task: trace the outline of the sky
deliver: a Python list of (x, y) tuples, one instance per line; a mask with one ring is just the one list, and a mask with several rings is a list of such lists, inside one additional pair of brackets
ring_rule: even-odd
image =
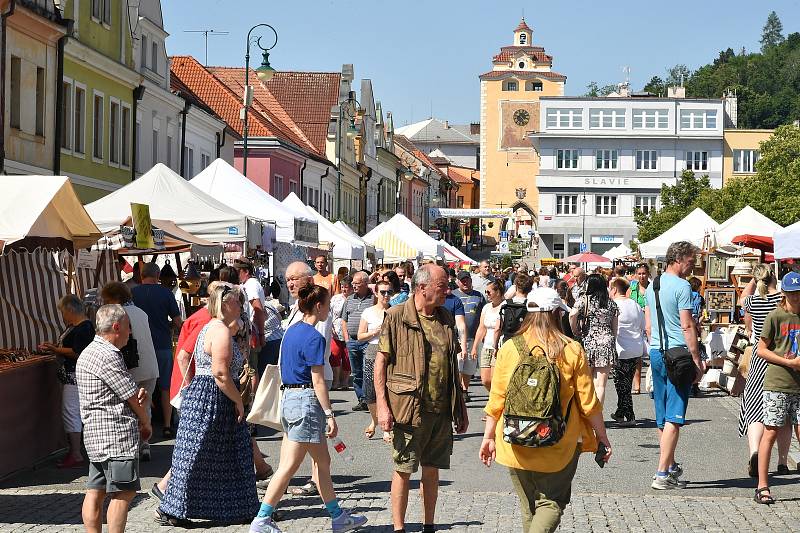
[[(800, 0), (674, 0), (667, 2), (618, 3), (582, 0), (540, 2), (516, 0), (411, 0), (404, 2), (375, 0), (162, 0), (165, 31), (169, 33), (167, 48), (169, 55), (191, 55), (205, 61), (204, 35), (186, 30), (210, 30), (230, 33), (208, 37), (208, 64), (243, 67), (247, 32), (254, 24), (265, 23), (274, 26), (280, 37), (269, 58), (275, 70), (340, 72), (342, 64), (353, 63), (357, 89), (361, 78), (371, 78), (376, 101), (393, 114), (396, 127), (433, 117), (464, 124), (479, 121), (479, 75), (491, 70), (491, 57), (513, 41), (513, 31), (523, 14), (533, 33), (533, 44), (544, 48), (553, 58), (553, 70), (567, 76), (565, 95), (583, 95), (589, 82), (596, 81), (600, 86), (625, 81), (624, 67), (629, 67), (632, 89), (639, 90), (654, 74), (665, 78), (667, 68), (680, 63), (695, 68), (712, 61), (723, 49), (758, 51), (762, 27), (770, 11), (775, 10), (783, 23), (784, 35), (800, 31)], [(251, 67), (260, 65), (260, 55), (251, 49)], [(267, 29), (261, 43), (275, 39)]]

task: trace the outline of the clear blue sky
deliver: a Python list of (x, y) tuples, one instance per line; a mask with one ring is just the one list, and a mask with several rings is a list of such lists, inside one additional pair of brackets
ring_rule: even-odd
[[(591, 80), (601, 85), (623, 81), (622, 66), (630, 66), (632, 87), (638, 90), (654, 75), (665, 77), (667, 68), (681, 62), (693, 69), (714, 59), (723, 48), (758, 50), (762, 27), (770, 10), (778, 12), (786, 34), (800, 30), (800, 0), (675, 0), (668, 2), (609, 3), (590, 0), (553, 0), (549, 2), (485, 0), (435, 0), (402, 2), (381, 0), (162, 0), (165, 28), (170, 34), (167, 43), (168, 54), (190, 54), (204, 61), (203, 34), (187, 33), (183, 30), (213, 29), (231, 34), (209, 38), (209, 65), (244, 65), (245, 34), (253, 24), (265, 22), (276, 27), (280, 39), (270, 58), (276, 70), (340, 71), (342, 63), (354, 63), (356, 79), (371, 78), (376, 99), (382, 102), (384, 111), (393, 111), (396, 127), (433, 116), (459, 124), (479, 120), (479, 74), (491, 70), (491, 58), (502, 46), (512, 44), (512, 33), (524, 10), (526, 21), (534, 29), (533, 45), (542, 45), (553, 58), (553, 70), (567, 75), (566, 95), (581, 95)], [(261, 56), (253, 54), (258, 65)]]

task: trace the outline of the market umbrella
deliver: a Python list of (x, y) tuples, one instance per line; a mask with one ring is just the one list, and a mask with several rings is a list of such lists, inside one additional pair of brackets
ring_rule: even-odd
[(766, 252), (772, 252), (774, 248), (774, 242), (772, 237), (759, 235), (745, 234), (741, 235), (738, 235), (732, 238), (731, 242), (734, 244), (756, 249)]
[(601, 255), (595, 254), (591, 252), (585, 252), (583, 253), (576, 254), (563, 259), (563, 262), (568, 263), (609, 263), (611, 262), (608, 258)]

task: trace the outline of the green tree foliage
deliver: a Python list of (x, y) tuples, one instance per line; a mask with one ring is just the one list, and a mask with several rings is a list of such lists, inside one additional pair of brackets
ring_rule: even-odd
[(684, 85), (687, 80), (691, 77), (692, 73), (690, 69), (685, 64), (678, 64), (667, 70), (668, 75), (666, 81), (667, 86), (679, 86)]
[(766, 52), (770, 48), (778, 45), (784, 42), (783, 30), (783, 26), (775, 11), (772, 11), (768, 16), (767, 20), (762, 30), (761, 47), (762, 52)]
[(617, 90), (617, 86), (612, 84), (606, 85), (599, 87), (596, 81), (591, 81), (587, 86), (587, 92), (581, 96), (586, 97), (604, 97)]
[(658, 76), (653, 76), (649, 82), (643, 87), (643, 90), (649, 92), (654, 95), (659, 96), (666, 96), (666, 84), (663, 79)]
[(694, 209), (695, 204), (702, 195), (713, 194), (708, 176), (705, 175), (698, 177), (690, 170), (685, 170), (675, 186), (663, 185), (661, 192), (661, 210), (645, 214), (637, 209), (634, 214), (634, 219), (638, 227), (638, 238), (640, 242), (647, 242), (657, 237), (673, 226)]

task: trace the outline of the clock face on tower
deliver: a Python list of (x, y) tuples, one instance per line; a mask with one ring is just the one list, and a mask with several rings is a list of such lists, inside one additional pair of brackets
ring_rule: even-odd
[(514, 122), (519, 126), (524, 126), (528, 124), (530, 117), (529, 112), (523, 109), (519, 109), (514, 112), (513, 117)]

